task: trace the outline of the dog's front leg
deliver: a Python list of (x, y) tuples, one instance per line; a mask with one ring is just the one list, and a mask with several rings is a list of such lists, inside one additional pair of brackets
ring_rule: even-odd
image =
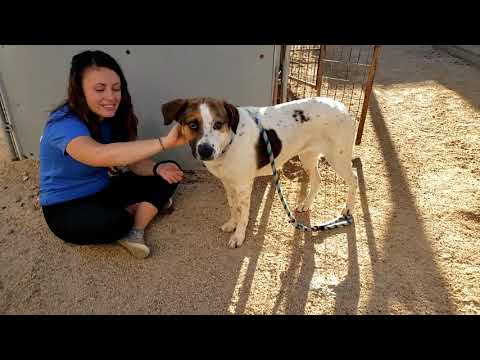
[(240, 247), (243, 243), (245, 239), (245, 234), (249, 219), (250, 203), (253, 184), (253, 181), (248, 184), (244, 184), (240, 185), (236, 188), (236, 203), (235, 205), (238, 209), (239, 214), (238, 215), (237, 224), (235, 232), (231, 237), (228, 244), (229, 247), (232, 248)]
[(238, 207), (235, 206), (237, 202), (236, 197), (235, 190), (232, 186), (227, 183), (222, 181), (224, 186), (227, 197), (228, 202), (230, 211), (230, 219), (225, 223), (221, 226), (221, 230), (225, 232), (233, 232), (236, 228), (239, 215)]

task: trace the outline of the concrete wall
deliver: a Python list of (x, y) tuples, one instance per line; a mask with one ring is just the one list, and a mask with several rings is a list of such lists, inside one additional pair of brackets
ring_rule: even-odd
[[(10, 117), (23, 154), (29, 158), (37, 158), (40, 136), (49, 111), (66, 97), (67, 78), (71, 57), (78, 52), (88, 49), (97, 49), (105, 51), (111, 55), (120, 63), (128, 82), (135, 110), (139, 118), (139, 132), (140, 138), (156, 137), (167, 133), (171, 126), (164, 126), (161, 111), (162, 104), (179, 97), (209, 96), (223, 98), (239, 106), (246, 105), (259, 106), (272, 104), (274, 72), (278, 62), (280, 46), (270, 45), (239, 45), (151, 46), (128, 45), (110, 46), (50, 46), (19, 46), (1, 45), (0, 50), (0, 76), (6, 95)], [(201, 168), (201, 164), (193, 158), (188, 147), (160, 154), (157, 158), (161, 160), (167, 158), (174, 159), (187, 169)]]
[(435, 48), (443, 50), (447, 52), (453, 56), (460, 58), (465, 61), (471, 64), (480, 68), (480, 45), (434, 45)]

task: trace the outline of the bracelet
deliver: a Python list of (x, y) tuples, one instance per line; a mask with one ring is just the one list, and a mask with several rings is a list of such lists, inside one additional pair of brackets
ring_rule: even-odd
[(166, 149), (163, 144), (160, 136), (158, 139), (160, 143), (160, 145), (161, 145), (163, 150), (161, 151), (165, 151)]
[(159, 162), (155, 164), (153, 168), (153, 175), (158, 177), (160, 176), (157, 172), (157, 170), (158, 166), (162, 164), (162, 162)]

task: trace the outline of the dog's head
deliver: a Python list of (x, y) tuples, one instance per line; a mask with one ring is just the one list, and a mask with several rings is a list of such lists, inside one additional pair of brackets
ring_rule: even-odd
[(192, 151), (194, 157), (203, 161), (214, 160), (220, 156), (225, 148), (230, 142), (232, 136), (231, 132), (236, 133), (239, 120), (239, 114), (236, 107), (224, 101), (211, 98), (193, 98), (191, 99), (177, 99), (167, 103), (162, 106), (162, 111), (165, 125), (169, 125), (173, 121), (177, 121), (181, 126), (182, 133), (189, 141)]

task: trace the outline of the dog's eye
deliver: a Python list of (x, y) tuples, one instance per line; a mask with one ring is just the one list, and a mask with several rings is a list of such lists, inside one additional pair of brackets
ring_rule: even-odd
[(218, 121), (214, 123), (213, 128), (213, 129), (218, 130), (219, 130), (223, 125), (224, 124)]
[(198, 123), (195, 121), (191, 122), (187, 125), (193, 130), (197, 130), (198, 128)]

